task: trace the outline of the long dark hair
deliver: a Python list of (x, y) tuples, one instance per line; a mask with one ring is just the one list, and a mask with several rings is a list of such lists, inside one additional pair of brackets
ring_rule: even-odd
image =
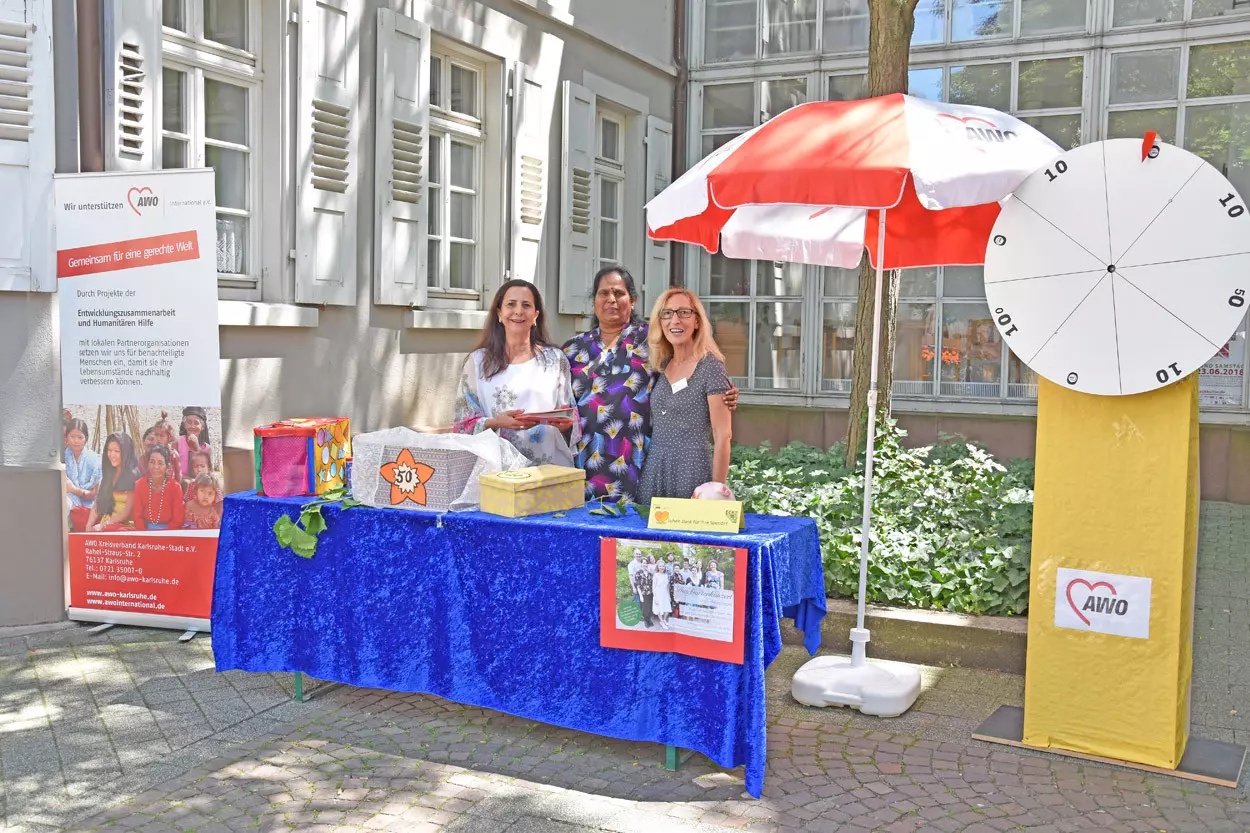
[[(122, 433), (112, 433), (107, 436), (103, 447), (102, 474), (101, 487), (98, 493), (95, 506), (97, 513), (102, 516), (112, 514), (115, 507), (113, 494), (115, 491), (126, 492), (133, 491), (136, 482), (141, 475), (133, 443), (129, 435)], [(108, 456), (108, 445), (115, 441), (118, 443), (121, 454), (120, 466), (115, 470)]]
[(185, 421), (188, 416), (195, 416), (199, 417), (203, 425), (202, 429), (199, 433), (197, 439), (203, 444), (210, 444), (210, 438), (208, 428), (208, 420), (205, 408), (198, 406), (183, 407), (182, 420), (179, 427), (179, 435), (186, 436), (188, 432), (185, 426)]
[(67, 441), (68, 439), (68, 433), (73, 430), (77, 430), (81, 432), (85, 440), (89, 440), (90, 436), (87, 424), (82, 418), (69, 418), (64, 421), (64, 434)]
[(532, 294), (535, 308), (538, 314), (530, 333), (530, 346), (536, 353), (540, 347), (548, 347), (553, 346), (547, 334), (545, 310), (541, 296), (536, 286), (529, 282), (521, 279), (512, 279), (503, 283), (497, 291), (491, 304), (487, 319), (475, 349), (482, 349), (484, 353), (482, 371), (484, 378), (489, 379), (506, 369), (509, 364), (506, 348), (506, 336), (504, 328), (499, 319), (499, 313), (507, 291), (515, 287), (527, 288)]
[[(595, 275), (592, 283), (591, 294), (592, 308), (602, 280), (607, 276), (614, 273), (620, 276), (630, 298), (634, 303), (628, 324), (640, 324), (646, 321), (639, 313), (637, 307), (639, 296), (633, 276), (624, 266), (616, 265), (602, 268)], [(592, 329), (598, 329), (600, 325), (596, 315), (592, 314)]]

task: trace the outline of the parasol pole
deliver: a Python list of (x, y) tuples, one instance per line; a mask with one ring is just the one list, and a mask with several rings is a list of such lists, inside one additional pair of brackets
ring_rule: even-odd
[(886, 209), (880, 209), (879, 214), (877, 251), (875, 278), (872, 353), (870, 375), (870, 387), (867, 398), (868, 415), (864, 494), (856, 627), (851, 630), (852, 655), (851, 660), (852, 667), (863, 666), (866, 660), (866, 645), (870, 638), (870, 632), (865, 627), (865, 607), (872, 507), (875, 433), (875, 422), (878, 394), (878, 367), (880, 350), (881, 308), (886, 220)]

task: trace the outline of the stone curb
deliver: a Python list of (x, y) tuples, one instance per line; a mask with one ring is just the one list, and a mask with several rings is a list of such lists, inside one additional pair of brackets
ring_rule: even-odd
[[(891, 608), (869, 605), (865, 624), (872, 634), (867, 653), (872, 657), (935, 666), (954, 666), (991, 670), (1020, 675), (1024, 675), (1027, 637), (1027, 617), (974, 616), (937, 611)], [(856, 603), (852, 600), (829, 598), (827, 602), (828, 612), (822, 623), (822, 652), (850, 654), (849, 630), (856, 624)], [(783, 643), (802, 645), (802, 635), (785, 619), (782, 628)]]

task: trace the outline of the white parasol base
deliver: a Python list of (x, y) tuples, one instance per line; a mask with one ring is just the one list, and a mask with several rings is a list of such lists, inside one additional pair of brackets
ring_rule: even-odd
[(792, 681), (792, 697), (801, 704), (816, 707), (836, 706), (854, 708), (867, 715), (883, 717), (897, 717), (910, 709), (920, 694), (922, 677), (916, 667), (902, 663), (883, 663), (863, 661), (857, 665), (854, 659), (846, 657), (822, 656), (810, 660), (796, 672)]

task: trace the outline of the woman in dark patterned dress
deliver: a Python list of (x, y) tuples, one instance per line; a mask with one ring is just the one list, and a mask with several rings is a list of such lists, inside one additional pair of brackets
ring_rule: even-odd
[[(581, 436), (576, 452), (575, 465), (586, 471), (586, 500), (637, 502), (638, 486), (649, 446), (651, 433), (651, 388), (656, 378), (648, 364), (648, 324), (634, 309), (639, 297), (633, 277), (625, 267), (615, 266), (599, 270), (593, 281), (594, 317), (592, 329), (569, 340), (563, 348), (570, 364), (574, 397), (579, 413)], [(731, 386), (724, 399), (728, 409), (735, 410), (739, 391)]]

